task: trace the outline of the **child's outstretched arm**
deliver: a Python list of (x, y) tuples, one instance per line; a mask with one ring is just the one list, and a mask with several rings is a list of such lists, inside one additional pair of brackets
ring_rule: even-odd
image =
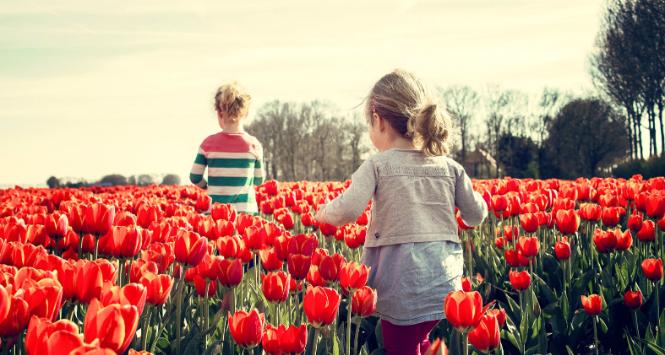
[(482, 223), (487, 216), (488, 212), (487, 206), (482, 196), (477, 192), (473, 190), (473, 186), (470, 178), (463, 169), (460, 169), (456, 180), (455, 203), (459, 210), (463, 221), (469, 226), (476, 226)]
[(202, 188), (207, 188), (207, 181), (203, 177), (207, 164), (207, 159), (205, 153), (201, 147), (197, 154), (193, 165), (190, 174), (190, 182)]
[(366, 160), (351, 177), (352, 183), (345, 192), (335, 199), (319, 209), (316, 215), (316, 219), (321, 222), (338, 226), (349, 223), (354, 222), (366, 208), (375, 191), (376, 185), (376, 179), (374, 165), (371, 160)]

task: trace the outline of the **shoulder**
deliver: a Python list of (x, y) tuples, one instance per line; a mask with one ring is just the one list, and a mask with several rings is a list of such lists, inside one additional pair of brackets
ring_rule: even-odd
[(208, 136), (204, 139), (200, 145), (200, 148), (205, 151), (209, 151), (213, 147), (217, 145), (222, 139), (223, 141), (223, 133), (219, 132)]
[(255, 137), (248, 133), (246, 133), (243, 137), (247, 143), (251, 152), (259, 158), (259, 159), (262, 158), (263, 152), (263, 147), (260, 141)]

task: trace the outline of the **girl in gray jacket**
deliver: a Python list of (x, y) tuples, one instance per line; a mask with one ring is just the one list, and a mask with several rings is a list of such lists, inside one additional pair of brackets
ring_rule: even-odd
[(319, 221), (339, 226), (356, 220), (371, 200), (371, 218), (363, 251), (362, 262), (371, 267), (368, 284), (378, 291), (377, 314), (381, 319), (384, 345), (387, 354), (407, 355), (424, 353), (429, 345), (428, 336), (439, 320), (444, 319), (443, 298), (451, 291), (461, 289), (463, 254), (458, 235), (454, 207), (459, 208), (463, 221), (469, 226), (479, 225), (487, 215), (487, 207), (481, 195), (473, 190), (471, 181), (461, 165), (446, 156), (451, 121), (444, 109), (438, 105), (422, 82), (411, 73), (401, 70), (396, 70), (381, 78), (373, 87), (367, 99), (366, 114), (370, 139), (379, 152), (365, 161), (352, 176), (352, 182), (348, 189), (336, 199), (319, 209), (316, 217)]

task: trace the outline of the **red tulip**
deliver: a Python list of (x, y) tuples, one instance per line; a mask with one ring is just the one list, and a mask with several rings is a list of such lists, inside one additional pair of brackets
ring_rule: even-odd
[(598, 221), (601, 219), (602, 211), (602, 207), (599, 205), (591, 203), (582, 203), (579, 209), (579, 213), (580, 217), (586, 221)]
[(301, 254), (311, 256), (318, 245), (318, 241), (314, 235), (300, 234), (293, 237), (289, 240), (288, 247), (288, 252), (291, 254)]
[(161, 305), (165, 304), (170, 294), (173, 284), (173, 279), (170, 275), (160, 274), (162, 275), (150, 274), (144, 274), (140, 281), (147, 288), (147, 302), (154, 305)]
[(471, 292), (457, 291), (453, 291), (446, 296), (444, 303), (444, 307), (446, 318), (450, 324), (460, 332), (465, 333), (469, 331), (478, 325), (484, 312), (482, 298), (479, 292), (475, 291)]
[(240, 346), (244, 348), (253, 348), (260, 344), (262, 339), (265, 322), (265, 318), (264, 314), (260, 314), (255, 308), (250, 312), (242, 311), (236, 311), (234, 315), (229, 314), (228, 317), (229, 330), (235, 342)]
[(242, 282), (243, 274), (243, 269), (241, 261), (238, 259), (229, 260), (231, 259), (223, 259), (218, 262), (216, 266), (220, 269), (217, 274), (219, 282), (226, 287), (234, 287), (238, 285)]
[(139, 315), (137, 308), (135, 306), (127, 305), (112, 304), (104, 307), (99, 300), (93, 299), (89, 304), (84, 323), (84, 340), (89, 343), (98, 338), (101, 347), (107, 347), (117, 352), (124, 352), (131, 342), (134, 336), (138, 325)]
[(11, 296), (7, 291), (4, 286), (0, 285), (0, 321), (5, 320), (8, 314), (9, 314), (11, 302)]
[(377, 299), (377, 291), (367, 286), (365, 286), (353, 292), (352, 301), (352, 314), (357, 315), (361, 317), (368, 317), (372, 315), (376, 311)]
[(136, 256), (139, 252), (142, 245), (143, 237), (142, 230), (133, 226), (128, 227), (112, 227), (107, 234), (99, 239), (99, 251), (104, 254), (119, 258), (128, 258)]
[(25, 340), (25, 349), (29, 355), (54, 354), (68, 354), (73, 350), (83, 345), (83, 341), (78, 334), (78, 328), (76, 324), (68, 320), (62, 320), (52, 323), (45, 319), (33, 315), (30, 321), (28, 327)]
[(115, 208), (116, 207), (99, 203), (93, 203), (85, 207), (85, 218), (83, 219), (82, 232), (91, 234), (104, 235), (109, 231), (113, 223), (115, 216)]
[(637, 238), (641, 241), (655, 241), (656, 239), (655, 228), (655, 223), (650, 220), (646, 220), (642, 223), (641, 227), (637, 233)]
[(0, 338), (10, 338), (15, 336), (24, 331), (31, 316), (29, 309), (30, 305), (22, 297), (10, 296), (11, 301), (9, 309), (9, 312), (6, 317), (0, 320)]
[(647, 197), (646, 202), (646, 212), (649, 217), (657, 219), (665, 215), (665, 197), (661, 194), (652, 193)]
[(616, 250), (627, 250), (631, 248), (633, 241), (633, 239), (630, 230), (627, 230), (622, 233), (620, 229), (618, 228), (614, 231), (613, 231), (616, 237), (617, 241), (617, 243), (615, 247)]
[(53, 214), (49, 215), (45, 221), (44, 225), (47, 233), (51, 238), (55, 239), (64, 237), (67, 233), (69, 226), (69, 221), (67, 215), (54, 212)]
[(100, 300), (103, 306), (107, 306), (112, 304), (131, 305), (136, 307), (140, 316), (143, 312), (147, 298), (147, 288), (141, 284), (135, 283), (129, 283), (123, 287), (117, 286), (113, 286), (107, 287), (102, 291)]
[(277, 328), (270, 324), (267, 324), (262, 342), (263, 350), (271, 354), (288, 354), (292, 353), (299, 354), (305, 351), (307, 340), (307, 328), (305, 324), (300, 326), (290, 325), (288, 328), (281, 323)]
[(28, 287), (23, 289), (24, 292), (22, 298), (28, 303), (30, 315), (33, 315), (50, 320), (54, 320), (58, 313), (62, 304), (62, 296), (63, 294), (62, 287), (56, 279), (45, 278), (33, 283), (30, 287)]
[(181, 230), (178, 234), (175, 240), (175, 248), (174, 248), (176, 260), (181, 263), (196, 266), (203, 258), (207, 252), (207, 239), (198, 235), (197, 233), (189, 231)]
[(539, 226), (538, 219), (536, 215), (532, 213), (524, 213), (526, 214), (521, 214), (519, 217), (520, 223), (522, 227), (526, 233), (533, 233), (537, 230)]
[(496, 317), (489, 315), (483, 315), (479, 323), (468, 335), (468, 340), (475, 348), (484, 353), (496, 348), (500, 345), (501, 336), (500, 335), (500, 327)]
[(300, 254), (292, 254), (288, 256), (288, 270), (292, 277), (297, 280), (301, 280), (305, 279), (309, 270), (311, 263), (311, 257)]
[(227, 204), (213, 203), (211, 211), (211, 217), (215, 220), (222, 220), (231, 222), (235, 221), (237, 214), (236, 210), (231, 204)]
[(211, 201), (211, 197), (206, 194), (199, 194), (195, 203), (195, 208), (197, 212), (205, 212), (209, 210), (210, 209)]
[(443, 341), (439, 338), (438, 338), (433, 341), (431, 345), (427, 350), (425, 354), (426, 355), (447, 355), (449, 354), (446, 346), (444, 341)]
[(643, 217), (640, 214), (636, 213), (632, 213), (628, 218), (627, 224), (629, 229), (635, 232), (639, 231), (641, 229), (643, 221)]
[(358, 289), (363, 287), (367, 284), (367, 280), (369, 275), (370, 268), (365, 265), (360, 264), (356, 262), (351, 262), (343, 265), (341, 269), (339, 274), (339, 278), (340, 286), (345, 290), (353, 290)]
[(77, 264), (76, 280), (75, 289), (76, 294), (75, 295), (78, 300), (84, 303), (88, 303), (92, 298), (99, 298), (104, 286), (104, 277), (102, 269), (97, 263), (84, 261), (79, 261)]
[(207, 296), (210, 297), (214, 296), (217, 291), (217, 281), (208, 279), (199, 274), (194, 274), (192, 281), (194, 285), (196, 292), (199, 297), (206, 297), (206, 289), (207, 291)]
[(539, 245), (538, 238), (534, 237), (520, 237), (518, 244), (524, 256), (529, 258), (538, 255)]
[(312, 286), (319, 286), (323, 287), (327, 286), (327, 282), (323, 279), (319, 271), (319, 267), (313, 264), (312, 264), (309, 269), (308, 273), (306, 277), (307, 282)]
[(512, 267), (527, 266), (529, 265), (529, 259), (524, 256), (521, 250), (517, 249), (508, 249), (504, 251), (504, 257), (508, 265)]
[(324, 256), (321, 260), (319, 267), (319, 271), (323, 279), (327, 281), (338, 281), (339, 277), (340, 270), (344, 264), (345, 260), (343, 256), (337, 253), (333, 254), (335, 255), (329, 256)]
[(263, 279), (261, 288), (263, 293), (267, 300), (271, 302), (280, 303), (284, 302), (288, 299), (290, 284), (290, 276), (286, 273), (281, 271), (279, 272), (272, 272), (267, 274)]
[(509, 273), (509, 279), (512, 287), (519, 291), (527, 289), (530, 285), (531, 281), (531, 277), (528, 271), (512, 271), (512, 269)]
[(219, 254), (225, 258), (230, 259), (239, 258), (240, 253), (244, 246), (245, 242), (237, 236), (227, 236), (219, 238), (215, 241)]
[(651, 259), (646, 259), (641, 263), (642, 270), (646, 278), (652, 281), (656, 282), (663, 278), (663, 274), (664, 270), (663, 263), (662, 259), (658, 259), (650, 258)]
[(612, 232), (604, 231), (599, 229), (595, 229), (593, 235), (593, 241), (599, 253), (605, 253), (613, 251), (617, 243), (616, 235)]
[(498, 322), (500, 327), (504, 326), (506, 322), (506, 313), (505, 309), (501, 308), (500, 309), (494, 308), (495, 309), (488, 310), (485, 315), (489, 315), (492, 316), (496, 318)]
[(628, 307), (632, 309), (636, 309), (640, 307), (642, 305), (643, 301), (643, 296), (641, 292), (642, 291), (636, 290), (638, 291), (631, 291), (629, 290), (625, 292), (624, 297), (624, 304)]
[(468, 292), (472, 291), (472, 283), (470, 278), (468, 277), (462, 277), (461, 280), (462, 291)]
[(602, 215), (601, 217), (603, 225), (611, 227), (616, 226), (620, 221), (621, 216), (623, 211), (625, 213), (622, 208), (618, 207), (607, 207), (602, 210)]
[(283, 266), (283, 263), (278, 257), (273, 247), (268, 249), (260, 250), (259, 254), (263, 268), (264, 270), (269, 271), (281, 270)]
[(563, 237), (559, 242), (555, 243), (554, 250), (557, 260), (566, 260), (570, 258), (571, 254), (571, 248), (569, 243), (566, 237)]
[(600, 314), (602, 310), (602, 297), (596, 294), (592, 294), (588, 296), (582, 295), (581, 297), (581, 301), (584, 309), (587, 314), (593, 316)]
[(341, 301), (341, 297), (337, 291), (331, 288), (323, 287), (314, 287), (308, 286), (303, 302), (304, 311), (310, 324), (316, 328), (323, 326), (332, 324), (337, 317), (338, 312)]
[(555, 221), (557, 229), (563, 234), (575, 234), (579, 228), (580, 222), (580, 218), (574, 210), (557, 210), (555, 217)]

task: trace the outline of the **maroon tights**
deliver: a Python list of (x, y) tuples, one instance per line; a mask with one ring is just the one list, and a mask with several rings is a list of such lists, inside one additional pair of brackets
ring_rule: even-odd
[(430, 331), (436, 326), (439, 321), (429, 321), (407, 326), (403, 326), (395, 325), (385, 320), (381, 320), (384, 348), (387, 355), (417, 355), (424, 354), (431, 344), (428, 339)]

